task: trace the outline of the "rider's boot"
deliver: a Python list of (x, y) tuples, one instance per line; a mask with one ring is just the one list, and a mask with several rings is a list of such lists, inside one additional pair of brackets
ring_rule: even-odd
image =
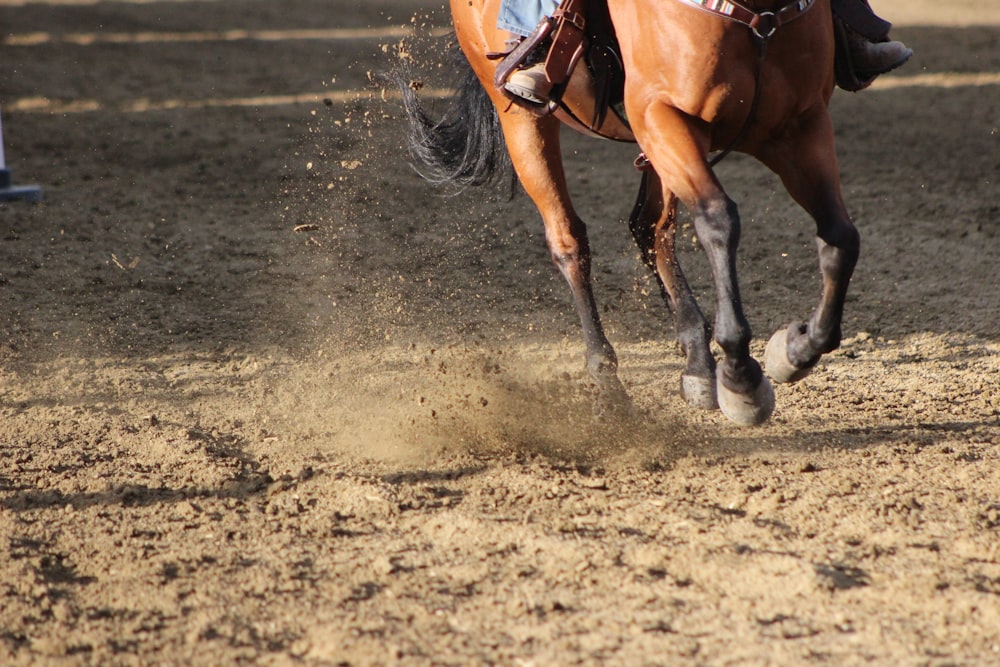
[(546, 105), (549, 101), (549, 96), (553, 86), (546, 74), (544, 60), (513, 72), (503, 86), (507, 91), (532, 104), (539, 105)]
[(890, 41), (874, 42), (848, 29), (848, 44), (854, 69), (860, 80), (871, 79), (900, 67), (912, 57), (914, 51), (898, 41)]

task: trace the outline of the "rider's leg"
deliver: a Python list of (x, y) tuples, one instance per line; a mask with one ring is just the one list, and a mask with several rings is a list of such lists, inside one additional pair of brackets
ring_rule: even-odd
[(852, 59), (857, 75), (863, 79), (872, 79), (879, 75), (889, 72), (905, 64), (913, 54), (912, 50), (899, 41), (872, 42), (861, 36), (848, 30), (848, 40)]
[(560, 4), (560, 0), (501, 0), (497, 22), (497, 28), (512, 33), (515, 38), (525, 37), (532, 33), (543, 19), (553, 14)]

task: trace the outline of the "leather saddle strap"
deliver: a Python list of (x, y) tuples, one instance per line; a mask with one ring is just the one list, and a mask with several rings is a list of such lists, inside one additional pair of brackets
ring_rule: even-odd
[(555, 85), (563, 84), (569, 79), (573, 69), (583, 53), (583, 44), (585, 35), (584, 0), (564, 0), (552, 16), (557, 25), (553, 38), (553, 42), (545, 62), (545, 70), (547, 79)]
[(770, 38), (779, 27), (792, 21), (806, 13), (815, 4), (815, 0), (795, 0), (777, 10), (768, 10), (756, 11), (745, 6), (734, 0), (680, 0), (687, 4), (748, 26), (758, 38), (766, 40)]

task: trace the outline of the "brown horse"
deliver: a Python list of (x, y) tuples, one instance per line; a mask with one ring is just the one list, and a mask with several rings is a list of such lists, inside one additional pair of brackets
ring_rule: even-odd
[[(828, 105), (834, 86), (834, 38), (829, 0), (791, 3), (787, 0), (746, 0), (740, 7), (759, 19), (754, 27), (694, 6), (699, 0), (607, 0), (625, 68), (624, 107), (632, 135), (649, 163), (629, 226), (646, 262), (654, 270), (674, 319), (687, 364), (681, 379), (681, 395), (693, 406), (721, 409), (733, 421), (746, 425), (763, 423), (774, 409), (773, 388), (749, 350), (751, 332), (743, 312), (735, 267), (741, 217), (711, 168), (710, 153), (730, 148), (752, 155), (780, 176), (788, 192), (815, 220), (823, 285), (820, 303), (807, 323), (793, 323), (773, 336), (764, 357), (768, 373), (776, 382), (794, 382), (810, 372), (822, 355), (839, 347), (845, 294), (859, 251), (859, 237), (843, 203)], [(495, 30), (499, 0), (451, 0), (451, 11), (458, 42), (472, 71), (453, 99), (454, 109), (440, 122), (427, 118), (411, 94), (408, 100), (414, 151), (434, 180), (479, 185), (493, 175), (504, 142), (519, 180), (541, 213), (552, 258), (570, 285), (583, 328), (587, 366), (604, 397), (628, 401), (617, 375), (617, 357), (603, 330), (591, 286), (587, 230), (569, 198), (560, 149), (560, 120), (553, 115), (541, 116), (512, 105), (493, 84), (496, 62), (486, 54), (502, 50), (506, 34)], [(714, 328), (708, 325), (689, 288), (673, 251), (678, 201), (684, 203), (709, 260), (718, 296)], [(574, 92), (581, 86), (570, 82), (563, 101), (587, 108), (586, 96)], [(717, 365), (710, 348), (712, 330), (724, 354)], [(798, 5), (795, 20), (782, 24), (783, 8)]]

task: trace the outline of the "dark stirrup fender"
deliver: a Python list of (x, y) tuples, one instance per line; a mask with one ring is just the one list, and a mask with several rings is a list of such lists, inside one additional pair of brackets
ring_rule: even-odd
[(545, 71), (547, 79), (554, 85), (561, 85), (568, 81), (576, 64), (582, 55), (585, 33), (584, 0), (564, 0), (551, 17), (557, 22), (552, 44), (545, 62)]

